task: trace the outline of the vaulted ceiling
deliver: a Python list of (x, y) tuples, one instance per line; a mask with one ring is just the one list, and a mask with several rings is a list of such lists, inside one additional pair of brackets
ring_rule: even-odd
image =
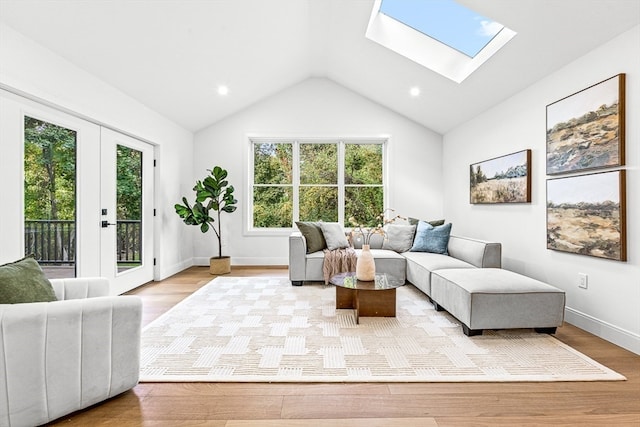
[[(448, 131), (616, 36), (640, 23), (640, 0), (457, 0), (463, 4), (517, 32), (517, 36), (478, 70), (459, 85), (365, 38), (365, 33), (374, 1), (370, 0), (0, 0), (0, 21), (58, 54), (187, 129), (195, 132), (278, 92), (311, 77), (325, 77), (363, 96), (440, 133)], [(412, 86), (421, 87), (421, 95), (413, 99), (408, 93)], [(218, 85), (229, 86), (229, 94), (221, 97), (217, 92)]]

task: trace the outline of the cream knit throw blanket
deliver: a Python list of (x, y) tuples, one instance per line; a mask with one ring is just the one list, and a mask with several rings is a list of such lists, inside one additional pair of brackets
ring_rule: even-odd
[(351, 247), (345, 248), (332, 250), (324, 249), (323, 273), (325, 284), (328, 284), (331, 277), (337, 274), (347, 272), (353, 272), (356, 268), (357, 256), (355, 250)]

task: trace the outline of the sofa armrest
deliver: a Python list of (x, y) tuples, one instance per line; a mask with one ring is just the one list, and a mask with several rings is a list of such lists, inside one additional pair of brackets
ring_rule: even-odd
[(464, 237), (456, 236), (452, 235), (449, 240), (448, 249), (449, 255), (480, 268), (501, 268), (501, 244), (496, 242), (492, 242)]
[(87, 278), (79, 278), (51, 279), (50, 281), (54, 289), (56, 296), (59, 300), (84, 299), (104, 296), (108, 296), (110, 291), (110, 286), (109, 282), (106, 278), (98, 277), (89, 277)]
[(82, 409), (126, 391), (138, 383), (139, 374), (142, 302), (138, 296), (113, 296), (40, 303), (12, 304), (0, 305), (0, 383), (6, 384), (0, 390), (0, 425), (41, 425), (72, 412)]
[(307, 249), (305, 237), (299, 232), (292, 232), (289, 238), (289, 277), (292, 282), (298, 282), (306, 280), (306, 253)]

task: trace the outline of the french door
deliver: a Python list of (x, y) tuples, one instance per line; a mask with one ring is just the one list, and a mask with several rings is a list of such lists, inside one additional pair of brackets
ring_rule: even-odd
[(102, 127), (101, 135), (101, 275), (110, 279), (114, 293), (121, 293), (153, 280), (154, 241), (153, 226), (153, 149), (151, 145), (108, 129)]
[(112, 295), (123, 293), (153, 279), (153, 146), (83, 119), (0, 89), (0, 150), (2, 154), (0, 208), (0, 264), (16, 260), (25, 255), (34, 255), (49, 278), (103, 276), (110, 278)]
[(0, 261), (8, 262), (26, 255), (34, 255), (48, 277), (100, 276), (99, 247), (100, 230), (96, 225), (99, 220), (99, 212), (91, 207), (99, 205), (99, 173), (94, 172), (100, 170), (100, 126), (6, 92), (0, 90), (0, 141), (3, 165), (0, 169), (0, 180), (2, 187), (0, 218), (0, 239), (4, 247), (0, 254)]

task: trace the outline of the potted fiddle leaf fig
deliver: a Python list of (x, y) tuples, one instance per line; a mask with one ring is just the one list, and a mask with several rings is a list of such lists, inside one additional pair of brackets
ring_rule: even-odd
[(218, 243), (218, 257), (210, 257), (210, 274), (225, 274), (230, 272), (231, 261), (229, 256), (222, 256), (221, 217), (222, 212), (231, 213), (235, 211), (237, 201), (233, 196), (234, 188), (227, 180), (228, 171), (216, 165), (203, 180), (198, 180), (193, 188), (196, 193), (196, 199), (192, 207), (184, 196), (182, 200), (183, 204), (175, 204), (176, 213), (182, 218), (185, 224), (199, 226), (203, 234), (213, 229)]

